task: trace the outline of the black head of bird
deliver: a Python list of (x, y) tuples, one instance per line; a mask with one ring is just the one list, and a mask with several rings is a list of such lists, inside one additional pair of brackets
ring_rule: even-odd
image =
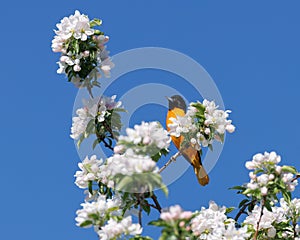
[(167, 97), (169, 104), (169, 110), (171, 110), (175, 108), (179, 108), (184, 110), (185, 112), (187, 107), (185, 102), (183, 98), (179, 95), (174, 95), (170, 97)]

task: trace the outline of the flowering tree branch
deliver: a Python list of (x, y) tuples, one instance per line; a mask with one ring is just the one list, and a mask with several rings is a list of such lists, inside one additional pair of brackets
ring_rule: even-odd
[[(211, 149), (214, 141), (223, 142), (225, 132), (234, 132), (235, 127), (228, 118), (230, 112), (219, 109), (215, 102), (206, 100), (190, 104), (185, 116), (174, 118), (172, 123), (168, 125), (169, 133), (157, 122), (142, 123), (126, 130), (126, 136), (119, 136), (121, 125), (121, 116), (117, 113), (124, 110), (120, 101), (115, 101), (116, 96), (109, 97), (101, 96), (95, 98), (92, 94), (92, 87), (100, 87), (98, 80), (102, 75), (109, 77), (110, 70), (113, 66), (105, 46), (109, 39), (104, 33), (97, 29), (103, 22), (98, 19), (91, 20), (85, 15), (75, 10), (75, 14), (64, 18), (58, 24), (52, 44), (53, 51), (60, 53), (58, 73), (66, 75), (69, 81), (79, 88), (86, 88), (91, 98), (84, 101), (84, 106), (76, 110), (71, 130), (71, 138), (77, 141), (77, 146), (80, 147), (81, 142), (93, 134), (97, 137), (93, 147), (102, 142), (105, 146), (113, 151), (113, 155), (105, 159), (98, 159), (95, 155), (85, 158), (78, 165), (79, 169), (75, 174), (75, 184), (80, 188), (85, 190), (86, 197), (81, 209), (77, 210), (76, 225), (82, 227), (94, 227), (100, 239), (114, 240), (127, 238), (131, 235), (131, 240), (148, 240), (152, 238), (142, 236), (142, 217), (143, 211), (149, 214), (152, 208), (157, 210), (160, 214), (160, 218), (148, 224), (163, 228), (160, 240), (175, 239), (236, 239), (240, 240), (261, 239), (275, 239), (300, 240), (300, 199), (292, 198), (292, 193), (296, 188), (300, 174), (293, 166), (279, 165), (281, 158), (274, 152), (253, 155), (252, 161), (247, 161), (245, 165), (248, 170), (250, 179), (248, 183), (233, 188), (246, 198), (238, 205), (240, 209), (234, 219), (229, 216), (231, 209), (224, 206), (219, 206), (212, 200), (207, 208), (203, 207), (197, 211), (184, 211), (179, 205), (171, 206), (163, 212), (156, 196), (153, 191), (160, 188), (167, 196), (168, 190), (162, 180), (160, 173), (164, 170), (181, 155), (180, 150), (159, 170), (157, 164), (162, 155), (168, 155), (171, 137), (184, 137), (183, 145), (192, 146), (198, 151), (206, 147)], [(138, 210), (138, 223), (132, 223), (132, 216), (128, 215), (133, 207)], [(248, 214), (241, 223), (237, 222), (242, 214)], [(153, 203), (149, 203), (148, 199), (152, 199)], [(113, 140), (117, 144), (113, 147)]]
[(256, 230), (254, 235), (253, 238), (254, 240), (258, 240), (257, 239), (259, 232), (260, 223), (262, 219), (264, 213), (263, 213), (265, 205), (265, 200), (266, 202), (265, 196), (261, 201), (261, 209), (258, 221), (257, 222)]
[(179, 151), (173, 155), (164, 166), (159, 169), (158, 173), (160, 173), (166, 169), (171, 163), (176, 161), (176, 160), (181, 154), (181, 152)]

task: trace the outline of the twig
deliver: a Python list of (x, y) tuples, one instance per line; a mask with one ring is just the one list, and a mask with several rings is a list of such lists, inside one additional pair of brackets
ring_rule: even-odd
[(254, 235), (253, 240), (257, 240), (257, 238), (259, 230), (259, 225), (261, 221), (263, 214), (264, 207), (265, 205), (265, 200), (267, 199), (263, 198), (262, 200), (261, 209), (259, 220), (258, 220), (255, 234)]
[(141, 227), (142, 225), (142, 206), (140, 203), (139, 208), (138, 217), (138, 221), (140, 225)]
[[(159, 211), (159, 213), (161, 213), (161, 209), (162, 209), (159, 203), (155, 194), (153, 192), (153, 195), (151, 197), (154, 203), (155, 203), (155, 207), (153, 206), (151, 207), (153, 207)], [(152, 205), (151, 203), (150, 207)]]
[(159, 169), (158, 173), (160, 173), (167, 168), (167, 166), (171, 164), (171, 163), (176, 161), (176, 158), (180, 156), (181, 154), (181, 153), (179, 150), (177, 153), (173, 155), (165, 165), (160, 169)]
[(298, 174), (290, 181), (292, 182), (298, 179), (299, 177), (300, 179), (300, 174)]
[(248, 213), (244, 211), (246, 210), (245, 209), (249, 206), (256, 203), (257, 200), (252, 200), (252, 201), (244, 205), (237, 214), (235, 218), (234, 217), (235, 222), (237, 222), (239, 218), (243, 213), (246, 214)]
[(114, 148), (108, 144), (105, 140), (106, 139), (102, 139), (102, 143), (103, 142), (105, 147), (109, 148), (110, 150), (114, 151)]

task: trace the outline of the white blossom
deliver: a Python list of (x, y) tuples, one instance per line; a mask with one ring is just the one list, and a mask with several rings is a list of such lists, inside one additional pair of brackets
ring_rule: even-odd
[(71, 133), (70, 137), (74, 139), (78, 139), (80, 136), (80, 135), (84, 133), (89, 122), (92, 118), (92, 117), (89, 113), (88, 109), (86, 108), (79, 108), (81, 109), (77, 109), (76, 112), (77, 116), (73, 117), (72, 119), (73, 121), (71, 129)]
[(103, 171), (107, 171), (107, 176), (113, 177), (117, 175), (118, 174), (126, 175), (130, 176), (137, 173), (137, 174), (149, 172), (157, 172), (158, 169), (155, 162), (148, 156), (137, 155), (132, 152), (126, 152), (128, 153), (122, 155), (118, 154), (115, 154), (111, 157), (107, 159), (105, 170), (104, 168)]
[(94, 34), (94, 30), (90, 27), (90, 22), (89, 18), (85, 15), (81, 14), (78, 10), (76, 10), (74, 15), (70, 15), (69, 17), (64, 17), (59, 24), (55, 26), (59, 29), (54, 31), (58, 36), (64, 40), (66, 40), (73, 36), (74, 36), (75, 39), (79, 39), (83, 41), (86, 41), (88, 36), (92, 35)]
[(227, 216), (225, 215), (226, 209), (225, 207), (219, 207), (212, 201), (211, 201), (208, 209), (202, 208), (200, 212), (192, 219), (191, 224), (191, 228), (194, 234), (194, 235), (198, 236), (198, 239), (209, 239), (213, 240), (224, 239), (228, 239), (243, 240), (248, 238), (250, 234), (247, 231), (247, 227), (243, 227), (237, 230), (234, 225), (234, 221), (227, 219)]
[(296, 198), (292, 199), (290, 203), (287, 203), (282, 197), (280, 200), (280, 208), (277, 209), (282, 209), (282, 211), (286, 217), (293, 219), (294, 217), (298, 222), (300, 215), (300, 199)]
[(129, 216), (125, 218), (118, 222), (116, 220), (112, 219), (109, 220), (106, 225), (102, 226), (100, 230), (98, 232), (100, 239), (105, 240), (119, 238), (123, 235), (135, 235), (140, 234), (142, 233), (142, 229), (140, 225), (138, 224), (133, 224), (132, 222), (132, 218), (133, 217)]
[(285, 184), (287, 188), (287, 190), (291, 192), (294, 191), (298, 183), (297, 178), (296, 180), (293, 173), (282, 171), (282, 167), (277, 165), (281, 161), (281, 157), (274, 152), (266, 152), (263, 154), (259, 153), (253, 156), (252, 160), (246, 162), (245, 167), (250, 170), (259, 170), (258, 176), (251, 171), (249, 175), (250, 179), (250, 182), (246, 184), (246, 187), (251, 190), (260, 189), (261, 195), (265, 197), (268, 193), (270, 188), (274, 182), (276, 178), (281, 178)]
[(107, 112), (109, 111), (120, 107), (122, 103), (119, 101), (115, 101), (116, 97), (116, 95), (115, 95), (111, 97), (102, 96), (87, 100), (83, 100), (84, 107), (82, 108), (77, 109), (76, 112), (77, 116), (73, 117), (73, 121), (71, 129), (71, 138), (76, 139), (78, 139), (86, 130), (88, 124), (91, 120), (96, 118), (97, 117), (98, 122), (102, 122), (104, 121), (106, 116), (107, 116), (111, 113)]
[(274, 152), (269, 152), (271, 153), (266, 152), (263, 154), (259, 153), (253, 156), (252, 160), (251, 161), (247, 161), (245, 165), (247, 169), (252, 170), (256, 168), (260, 168), (268, 165), (272, 165), (274, 166), (280, 162), (281, 161), (281, 157)]
[(174, 205), (176, 206), (172, 206), (167, 210), (169, 211), (164, 211), (160, 214), (160, 218), (165, 221), (172, 221), (180, 219), (188, 219), (192, 217), (193, 213), (190, 211), (183, 211), (181, 207), (178, 205)]
[[(202, 104), (199, 102), (195, 103), (191, 103), (185, 116), (178, 116), (175, 118), (170, 118), (171, 122), (172, 123), (168, 124), (170, 135), (177, 137), (182, 135), (190, 141), (194, 147), (194, 148), (198, 150), (202, 147), (206, 147), (212, 144), (214, 140), (222, 142), (226, 130), (230, 133), (234, 132), (235, 128), (232, 124), (232, 120), (227, 120), (230, 112), (229, 110), (225, 111), (218, 109), (218, 106), (216, 106), (214, 101), (209, 101), (205, 99)], [(204, 111), (204, 123), (199, 122), (199, 117), (195, 117), (198, 111), (194, 104), (203, 105)]]
[(111, 199), (107, 199), (105, 195), (102, 195), (98, 196), (97, 200), (92, 202), (86, 202), (81, 204), (82, 208), (82, 209), (77, 210), (76, 215), (77, 213), (77, 217), (75, 219), (77, 223), (76, 225), (79, 226), (90, 220), (92, 222), (84, 227), (90, 227), (94, 224), (97, 224), (92, 216), (93, 215), (97, 215), (101, 220), (101, 218), (105, 220), (107, 214), (113, 215), (112, 214), (118, 215), (121, 213), (117, 210), (121, 207), (122, 203), (121, 198), (117, 195), (116, 195)]
[[(127, 136), (120, 136), (118, 144), (115, 149), (115, 152), (119, 152), (126, 149), (126, 145), (130, 145), (133, 150), (136, 154), (140, 153), (145, 154), (149, 149), (157, 152), (162, 149), (166, 149), (169, 147), (171, 139), (168, 134), (168, 132), (164, 129), (162, 127), (158, 122), (143, 122), (139, 125), (135, 125), (133, 129), (128, 127), (126, 130)], [(143, 144), (145, 146), (150, 148), (146, 148), (148, 149), (138, 147), (139, 144)], [(132, 147), (132, 144), (137, 145)], [(154, 154), (156, 153), (151, 153)]]
[(88, 185), (89, 181), (97, 181), (98, 179), (98, 173), (100, 169), (100, 167), (103, 163), (103, 161), (102, 159), (98, 160), (95, 154), (89, 158), (87, 157), (80, 163), (78, 163), (78, 167), (80, 168), (80, 171), (76, 171), (75, 175), (74, 176), (76, 177), (75, 184), (80, 188), (88, 188)]
[[(91, 81), (96, 80), (101, 77), (100, 71), (106, 77), (110, 77), (110, 71), (114, 66), (104, 44), (108, 42), (109, 37), (98, 33), (91, 27), (89, 17), (76, 10), (74, 15), (70, 15), (69, 17), (64, 17), (56, 26), (58, 30), (54, 30), (55, 35), (52, 41), (52, 50), (55, 52), (61, 52), (62, 55), (58, 63), (59, 67), (57, 73), (67, 75), (70, 82), (74, 83), (76, 87), (91, 87)], [(90, 72), (83, 71), (84, 75), (78, 73), (85, 67), (91, 69)], [(86, 44), (79, 44), (82, 42), (86, 42)], [(72, 66), (72, 68), (67, 68), (67, 66)], [(84, 57), (84, 61), (80, 59)], [(92, 45), (93, 50), (90, 49)]]
[(268, 229), (272, 227), (272, 223), (275, 222), (276, 218), (277, 218), (276, 213), (271, 212), (269, 211), (265, 208), (264, 207), (262, 217), (261, 214), (261, 207), (256, 205), (252, 211), (249, 216), (247, 216), (244, 222), (246, 224), (252, 224), (255, 230), (257, 228), (257, 224), (260, 218), (261, 217), (261, 219), (259, 225), (259, 230), (262, 229)]

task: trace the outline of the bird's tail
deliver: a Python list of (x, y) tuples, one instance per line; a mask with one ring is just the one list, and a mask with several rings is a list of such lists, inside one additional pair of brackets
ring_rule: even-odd
[(196, 166), (192, 166), (194, 167), (194, 171), (196, 175), (198, 181), (200, 185), (204, 186), (208, 184), (209, 183), (209, 179), (208, 175), (205, 170), (203, 166), (202, 165), (201, 163), (200, 165)]
[(200, 152), (196, 150), (192, 147), (189, 147), (185, 149), (181, 151), (181, 152), (185, 158), (189, 161), (192, 166), (193, 166), (195, 174), (200, 185), (204, 186), (208, 184), (209, 183), (209, 179), (208, 175), (205, 170), (202, 164)]

